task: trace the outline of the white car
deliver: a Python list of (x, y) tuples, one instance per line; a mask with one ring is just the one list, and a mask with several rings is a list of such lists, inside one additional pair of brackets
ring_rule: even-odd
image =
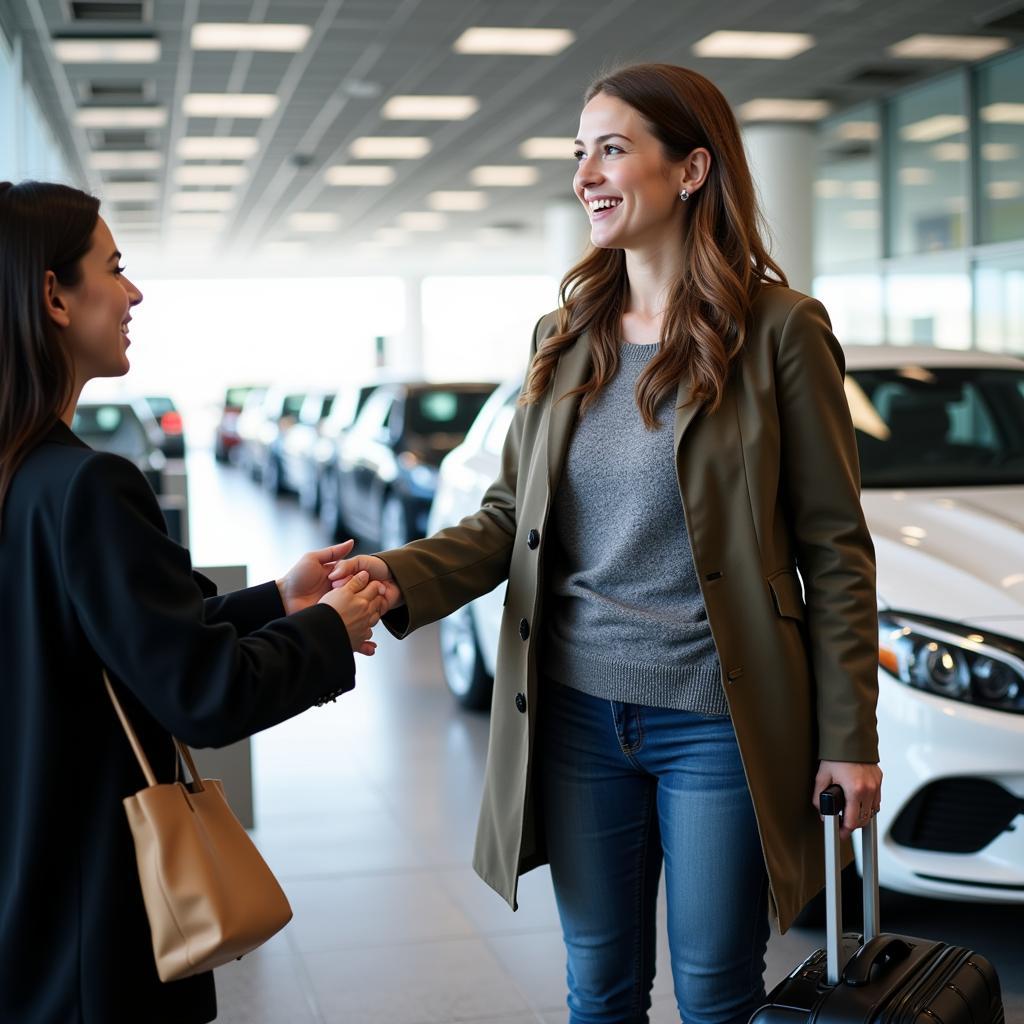
[[(863, 483), (862, 502), (875, 544), (878, 565), (879, 667), (878, 723), (884, 783), (879, 826), (880, 884), (894, 890), (940, 898), (1024, 904), (1024, 361), (1010, 357), (921, 347), (866, 346), (847, 348), (847, 395), (857, 432)], [(474, 511), (497, 472), (501, 443), (514, 411), (519, 386), (510, 383), (496, 390), (462, 445), (444, 460), (430, 523), (431, 533)], [(503, 587), (441, 622), (442, 655), (448, 686), (465, 707), (487, 707), (494, 672)]]

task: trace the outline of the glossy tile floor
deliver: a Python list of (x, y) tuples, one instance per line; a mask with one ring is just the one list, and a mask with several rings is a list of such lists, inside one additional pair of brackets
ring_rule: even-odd
[[(289, 895), (295, 914), (293, 922), (264, 948), (217, 973), (221, 1022), (228, 1024), (553, 1024), (566, 1021), (563, 953), (548, 873), (543, 868), (524, 877), (515, 914), (476, 877), (469, 866), (487, 744), (488, 718), (459, 711), (443, 687), (435, 628), (427, 628), (400, 644), (379, 630), (380, 649), (372, 659), (360, 659), (357, 689), (332, 705), (311, 711), (254, 739), (257, 839)], [(291, 501), (270, 499), (236, 469), (217, 467), (206, 452), (190, 457), (192, 547), (196, 564), (248, 564), (252, 583), (279, 575), (303, 552), (325, 542), (317, 527)], [(885, 894), (881, 915), (886, 930), (944, 939), (978, 948), (997, 964), (1006, 992), (1007, 1021), (1024, 1024), (1024, 909), (929, 902)], [(794, 929), (769, 943), (766, 979), (769, 988), (822, 939), (813, 930)], [(679, 1024), (667, 971), (655, 981), (651, 1024)], [(663, 922), (658, 962), (667, 962)]]

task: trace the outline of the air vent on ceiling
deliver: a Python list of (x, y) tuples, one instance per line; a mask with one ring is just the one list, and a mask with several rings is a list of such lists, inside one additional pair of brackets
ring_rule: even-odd
[(919, 76), (921, 72), (916, 68), (902, 67), (867, 67), (862, 69), (848, 79), (849, 84), (872, 86), (898, 86)]
[(71, 0), (70, 5), (71, 21), (76, 22), (94, 22), (98, 21), (128, 23), (140, 23), (146, 20), (146, 0)]
[(90, 131), (93, 141), (93, 148), (100, 149), (143, 149), (151, 147), (151, 137), (149, 132), (142, 130), (124, 129)]
[(990, 20), (985, 20), (985, 15), (978, 23), (986, 28), (998, 31), (1024, 33), (1024, 6), (1006, 5), (994, 12), (990, 12), (994, 15)]
[(80, 89), (83, 101), (101, 104), (120, 104), (144, 102), (152, 98), (150, 84), (144, 81), (87, 81), (82, 83)]

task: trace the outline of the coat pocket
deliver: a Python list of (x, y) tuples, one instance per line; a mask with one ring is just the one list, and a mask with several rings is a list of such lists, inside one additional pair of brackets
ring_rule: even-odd
[(805, 618), (805, 608), (800, 581), (794, 569), (784, 569), (771, 574), (767, 579), (777, 614), (784, 617), (793, 618), (803, 622)]

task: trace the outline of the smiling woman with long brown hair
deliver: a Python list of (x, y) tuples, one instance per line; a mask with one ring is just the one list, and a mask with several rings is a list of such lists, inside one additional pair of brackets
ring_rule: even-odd
[(663, 64), (628, 67), (597, 80), (584, 97), (573, 190), (590, 217), (592, 249), (563, 279), (560, 308), (538, 322), (523, 396), (503, 450), (501, 471), (478, 512), (438, 535), (391, 552), (345, 560), (333, 573), (338, 582), (363, 569), (388, 586), (388, 626), (400, 636), (509, 580), (495, 678), (490, 747), (475, 859), (477, 872), (515, 907), (519, 875), (548, 861), (567, 948), (569, 1024), (639, 1024), (646, 1021), (654, 972), (656, 895), (664, 865), (671, 967), (679, 1013), (687, 1024), (745, 1024), (762, 999), (769, 910), (784, 931), (824, 880), (815, 795), (833, 781), (842, 785), (850, 812), (843, 835), (866, 823), (881, 798), (875, 726), (877, 632), (873, 551), (860, 506), (857, 454), (843, 387), (843, 356), (821, 304), (790, 289), (762, 240), (754, 189), (735, 118), (719, 89), (698, 73)]
[(192, 571), (188, 552), (169, 539), (153, 492), (139, 470), (123, 458), (90, 450), (70, 429), (81, 389), (91, 378), (120, 376), (128, 371), (129, 322), (143, 295), (124, 274), (120, 254), (95, 198), (61, 184), (0, 182), (0, 687), (0, 776), (5, 780), (4, 826), (0, 833), (0, 1021), (22, 1024), (122, 1024), (200, 1024), (217, 1016), (210, 972), (162, 985), (158, 978), (131, 837), (121, 801), (146, 783), (105, 689), (101, 673), (107, 669), (160, 783), (177, 778), (173, 735), (196, 746), (221, 746), (267, 727), (354, 686), (354, 651), (371, 654), (370, 631), (380, 612), (380, 588), (361, 577), (344, 590), (331, 592), (326, 573), (352, 542), (308, 554), (280, 580), (217, 598), (212, 583)]

